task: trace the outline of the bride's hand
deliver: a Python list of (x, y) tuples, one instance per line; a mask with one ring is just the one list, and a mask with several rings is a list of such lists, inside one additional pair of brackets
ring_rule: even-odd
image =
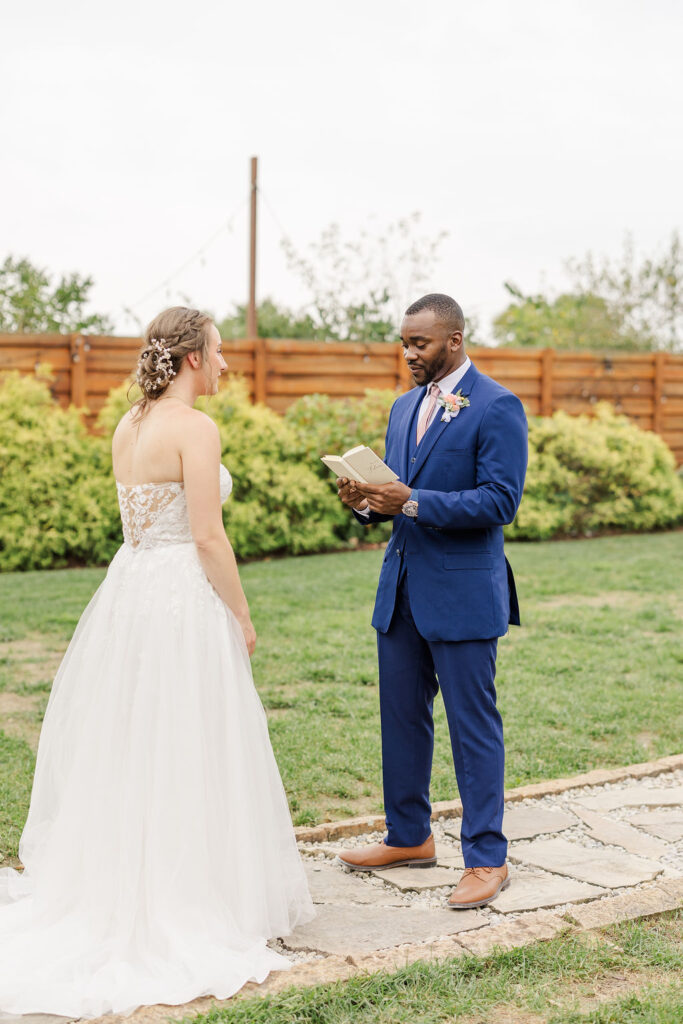
[(256, 644), (256, 633), (250, 618), (243, 618), (238, 620), (243, 633), (249, 656), (251, 657), (254, 652)]

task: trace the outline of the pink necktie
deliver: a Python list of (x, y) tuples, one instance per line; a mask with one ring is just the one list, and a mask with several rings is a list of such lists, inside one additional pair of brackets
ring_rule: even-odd
[(429, 400), (423, 413), (418, 421), (417, 430), (417, 444), (419, 445), (427, 429), (435, 408), (438, 395), (442, 392), (436, 382), (432, 382), (429, 386), (428, 390)]

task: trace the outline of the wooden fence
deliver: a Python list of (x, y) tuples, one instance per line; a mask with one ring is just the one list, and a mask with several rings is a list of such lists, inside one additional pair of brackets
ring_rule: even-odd
[[(641, 427), (659, 433), (675, 453), (678, 463), (683, 463), (683, 355), (656, 353), (606, 355), (529, 349), (524, 350), (482, 348), (469, 350), (478, 368), (518, 394), (530, 414), (549, 415), (559, 408), (573, 414), (589, 411), (598, 400), (607, 400)], [(230, 371), (245, 376), (252, 398), (282, 412), (301, 395), (318, 392), (339, 396), (362, 395), (366, 387), (408, 389), (412, 382), (399, 345), (313, 342), (261, 339), (224, 342), (224, 353)], [(140, 338), (70, 335), (0, 335), (0, 373), (15, 370), (32, 374), (40, 364), (49, 364), (55, 377), (51, 389), (62, 404), (87, 408), (88, 421), (91, 426), (110, 389), (123, 381), (135, 366)]]

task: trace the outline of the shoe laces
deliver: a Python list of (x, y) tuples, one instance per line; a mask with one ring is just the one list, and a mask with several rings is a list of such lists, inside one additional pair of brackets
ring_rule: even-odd
[[(465, 868), (463, 874), (463, 878), (470, 874), (474, 874), (477, 879), (481, 881), (486, 881), (488, 876), (494, 871), (494, 867), (487, 867), (481, 866), (479, 867)], [(484, 871), (484, 875), (478, 873)]]

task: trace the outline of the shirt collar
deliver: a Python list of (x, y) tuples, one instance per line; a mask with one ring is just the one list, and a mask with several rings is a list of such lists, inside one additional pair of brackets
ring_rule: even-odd
[(448, 375), (436, 382), (442, 394), (448, 394), (453, 391), (471, 366), (471, 360), (467, 356), (465, 362), (458, 367), (458, 368)]

